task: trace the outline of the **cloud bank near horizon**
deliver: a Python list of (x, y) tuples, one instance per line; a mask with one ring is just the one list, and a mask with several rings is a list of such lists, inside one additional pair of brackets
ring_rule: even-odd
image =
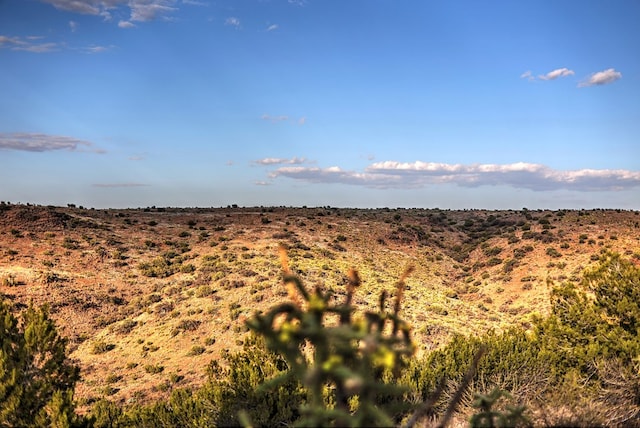
[(81, 152), (106, 153), (101, 149), (95, 148), (93, 144), (87, 141), (71, 137), (53, 135), (38, 133), (0, 133), (0, 149), (33, 152), (43, 152), (60, 150), (65, 151)]
[(337, 166), (325, 168), (300, 166), (282, 166), (269, 173), (269, 179), (283, 177), (316, 184), (338, 183), (382, 189), (413, 189), (442, 184), (455, 184), (462, 187), (496, 186), (500, 185), (536, 191), (570, 190), (583, 192), (598, 191), (615, 191), (626, 190), (640, 186), (640, 171), (603, 169), (555, 170), (544, 165), (522, 162), (507, 164), (477, 164), (465, 165), (416, 161), (409, 162), (385, 161), (371, 164), (362, 171), (345, 170)]

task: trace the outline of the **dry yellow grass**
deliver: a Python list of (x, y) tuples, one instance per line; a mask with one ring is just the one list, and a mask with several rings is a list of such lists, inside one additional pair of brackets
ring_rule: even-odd
[[(339, 296), (346, 293), (349, 269), (356, 268), (362, 281), (353, 300), (363, 308), (373, 308), (382, 289), (392, 293), (396, 282), (409, 264), (416, 269), (408, 278), (402, 307), (403, 315), (412, 325), (420, 353), (440, 346), (454, 333), (468, 334), (526, 324), (532, 314), (548, 311), (548, 281), (575, 281), (602, 248), (640, 258), (640, 215), (633, 211), (516, 211), (360, 210), (320, 208), (286, 208), (94, 210), (13, 205), (0, 211), (0, 292), (17, 305), (48, 303), (63, 334), (70, 338), (71, 355), (81, 366), (83, 378), (75, 392), (83, 404), (105, 395), (120, 402), (143, 402), (164, 396), (175, 386), (197, 385), (204, 380), (205, 366), (225, 350), (237, 350), (245, 333), (244, 319), (288, 297), (282, 282), (277, 246), (286, 244), (290, 269), (308, 284), (330, 288)], [(175, 272), (165, 277), (148, 277), (142, 265), (161, 258), (174, 261)], [(560, 256), (549, 255), (552, 247)]]

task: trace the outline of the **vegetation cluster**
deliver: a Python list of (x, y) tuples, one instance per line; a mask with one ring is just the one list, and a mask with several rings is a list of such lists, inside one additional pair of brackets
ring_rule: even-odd
[(359, 312), (353, 302), (360, 280), (354, 271), (342, 292), (332, 293), (320, 285), (310, 292), (286, 267), (284, 280), (289, 286), (289, 300), (249, 319), (246, 325), (255, 332), (244, 344), (242, 352), (225, 354), (221, 360), (213, 360), (207, 368), (207, 380), (201, 388), (175, 388), (168, 399), (148, 405), (123, 406), (103, 399), (95, 403), (86, 416), (74, 412), (73, 393), (79, 370), (65, 358), (66, 341), (59, 336), (45, 308), (30, 307), (18, 318), (7, 303), (0, 304), (2, 346), (0, 350), (0, 426), (193, 427), (243, 425), (268, 426), (298, 424), (308, 426), (359, 426), (401, 424), (414, 425), (419, 419), (446, 422), (455, 409), (474, 426), (552, 425), (591, 426), (595, 425), (640, 426), (640, 267), (617, 253), (603, 253), (597, 265), (585, 271), (579, 284), (567, 281), (554, 286), (551, 295), (551, 314), (535, 318), (528, 330), (518, 327), (478, 336), (455, 336), (447, 345), (420, 358), (411, 358), (414, 344), (409, 327), (399, 314), (405, 286), (403, 276), (397, 285), (392, 303), (383, 291), (376, 311)]

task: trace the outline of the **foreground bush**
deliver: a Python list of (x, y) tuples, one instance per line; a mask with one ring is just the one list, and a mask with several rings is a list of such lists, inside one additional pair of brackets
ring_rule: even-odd
[(395, 300), (390, 311), (386, 309), (386, 293), (381, 293), (378, 310), (355, 315), (355, 308), (352, 303), (353, 296), (361, 281), (355, 271), (350, 272), (344, 301), (334, 300), (332, 295), (317, 286), (313, 292), (309, 292), (298, 277), (291, 274), (283, 254), (284, 280), (289, 287), (290, 301), (276, 306), (265, 314), (258, 314), (247, 323), (250, 329), (265, 337), (269, 349), (283, 356), (291, 369), (278, 378), (274, 379), (262, 388), (268, 388), (294, 378), (308, 391), (308, 402), (300, 408), (301, 418), (295, 422), (300, 426), (389, 426), (394, 424), (394, 416), (401, 415), (402, 408), (407, 406), (403, 399), (406, 389), (390, 381), (397, 377), (414, 350), (409, 327), (399, 316), (400, 306), (404, 289), (404, 281), (410, 270), (406, 272), (397, 284)]
[(240, 353), (224, 355), (221, 362), (212, 361), (207, 370), (207, 380), (203, 386), (195, 391), (190, 389), (175, 389), (167, 401), (161, 401), (151, 405), (123, 408), (105, 400), (99, 402), (93, 407), (89, 421), (93, 427), (195, 427), (240, 426), (239, 411), (246, 411), (251, 419), (259, 426), (289, 425), (299, 417), (298, 409), (303, 399), (303, 390), (294, 382), (286, 382), (276, 388), (266, 390), (257, 388), (264, 382), (285, 372), (288, 368), (284, 360), (265, 349), (263, 342), (254, 336), (250, 336), (245, 340), (244, 349)]
[(54, 323), (49, 317), (47, 307), (37, 309), (30, 305), (21, 320), (15, 317), (6, 302), (0, 299), (0, 426), (15, 427), (35, 426), (70, 427), (77, 423), (78, 419), (74, 412), (73, 395), (75, 384), (79, 376), (79, 369), (69, 362), (66, 355), (67, 341), (58, 335)]
[[(598, 265), (585, 271), (581, 284), (564, 283), (553, 287), (551, 294), (552, 311), (548, 317), (534, 319), (531, 331), (514, 328), (498, 334), (491, 332), (483, 336), (473, 337), (456, 336), (444, 347), (431, 353), (421, 360), (413, 362), (402, 378), (402, 382), (411, 386), (419, 400), (425, 400), (436, 385), (444, 378), (454, 385), (461, 379), (470, 358), (482, 348), (487, 349), (470, 383), (470, 390), (487, 393), (495, 388), (508, 391), (531, 410), (536, 425), (550, 425), (587, 426), (599, 425), (640, 426), (640, 268), (616, 254), (606, 253), (600, 259)], [(441, 411), (446, 405), (447, 393), (433, 410)], [(469, 394), (463, 404), (470, 404), (472, 400)]]
[[(553, 288), (551, 315), (533, 320), (530, 331), (514, 328), (503, 332), (471, 337), (455, 336), (449, 344), (419, 360), (406, 358), (412, 354), (411, 331), (399, 316), (405, 277), (398, 282), (392, 303), (383, 292), (377, 311), (359, 313), (351, 302), (360, 280), (353, 271), (342, 301), (317, 288), (311, 293), (285, 268), (285, 281), (290, 287), (290, 300), (248, 321), (255, 334), (246, 339), (242, 352), (224, 355), (209, 365), (205, 384), (198, 389), (174, 389), (169, 399), (143, 406), (122, 407), (107, 401), (98, 401), (85, 419), (74, 413), (73, 391), (79, 372), (66, 358), (66, 341), (59, 337), (46, 309), (29, 308), (20, 319), (14, 316), (6, 303), (0, 301), (0, 426), (187, 427), (237, 426), (243, 423), (258, 426), (323, 425), (413, 425), (425, 416), (445, 425), (459, 404), (465, 416), (474, 426), (510, 426), (525, 424), (524, 404), (532, 424), (545, 426), (640, 426), (640, 268), (616, 254), (603, 254), (598, 264), (585, 272), (581, 284), (564, 283)], [(513, 398), (505, 397), (505, 389)]]

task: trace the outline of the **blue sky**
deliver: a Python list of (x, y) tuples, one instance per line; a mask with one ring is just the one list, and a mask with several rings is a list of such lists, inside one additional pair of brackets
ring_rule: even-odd
[(90, 207), (273, 205), (311, 206), (483, 208), (640, 208), (640, 3), (636, 1), (415, 1), (383, 0), (0, 0), (0, 201), (63, 205), (70, 202)]

